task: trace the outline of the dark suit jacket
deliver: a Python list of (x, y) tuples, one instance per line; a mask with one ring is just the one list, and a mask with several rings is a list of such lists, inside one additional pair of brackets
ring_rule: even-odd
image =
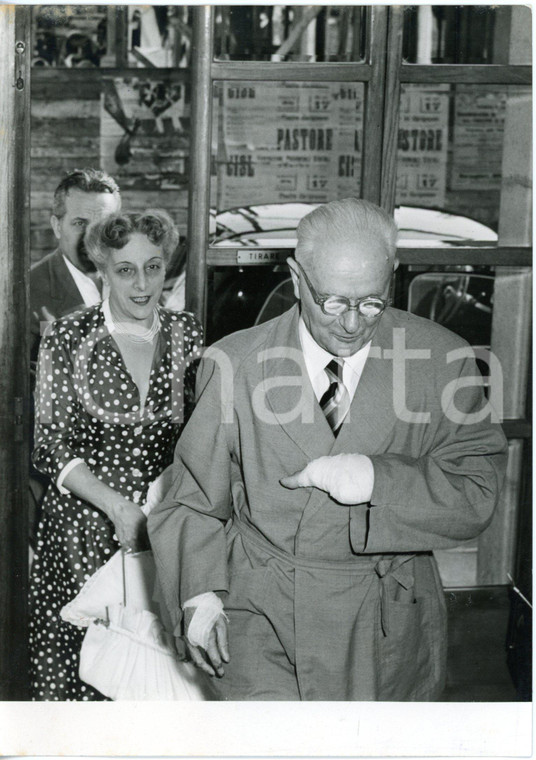
[(44, 306), (56, 319), (84, 307), (83, 299), (71, 275), (60, 251), (56, 250), (31, 267), (30, 276), (31, 335), (31, 361), (36, 362), (41, 334), (40, 324), (43, 318), (41, 311)]
[[(41, 322), (44, 318), (41, 311), (44, 306), (56, 319), (85, 307), (84, 302), (60, 251), (56, 250), (31, 267), (30, 275), (30, 300), (31, 316), (30, 320), (31, 330), (30, 349), (31, 371), (31, 384), (33, 389), (35, 382), (35, 372), (41, 336)], [(40, 514), (40, 505), (49, 479), (40, 473), (30, 464), (29, 528), (31, 544), (35, 545), (36, 529)], [(29, 449), (33, 448), (33, 431)], [(32, 397), (32, 415), (33, 419), (33, 395)]]

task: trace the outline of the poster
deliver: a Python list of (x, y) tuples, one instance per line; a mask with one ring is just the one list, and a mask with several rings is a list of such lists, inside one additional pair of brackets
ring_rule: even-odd
[(445, 201), (448, 140), (449, 84), (438, 85), (402, 85), (400, 100), (400, 115), (398, 139), (398, 164), (396, 198), (396, 203), (417, 206), (442, 208)]
[(493, 87), (478, 85), (457, 85), (454, 100), (455, 118), (454, 125), (452, 171), (451, 186), (453, 190), (499, 190), (501, 186), (503, 136), (506, 105), (508, 95), (507, 87)]
[(184, 83), (152, 80), (135, 77), (104, 79), (101, 100), (100, 150), (101, 156), (101, 168), (116, 178), (122, 189), (153, 190), (172, 190), (187, 186), (188, 180), (189, 136), (189, 104)]
[(360, 83), (254, 82), (236, 81), (221, 84), (216, 163), (217, 181), (217, 205), (219, 209), (233, 208), (241, 205), (292, 201), (323, 202), (338, 197), (359, 195), (360, 185), (363, 108), (363, 87)]

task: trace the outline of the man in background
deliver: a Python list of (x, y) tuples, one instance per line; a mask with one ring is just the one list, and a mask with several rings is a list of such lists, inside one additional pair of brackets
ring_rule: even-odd
[(84, 307), (93, 305), (101, 300), (101, 283), (94, 266), (87, 256), (83, 242), (84, 232), (89, 224), (119, 210), (121, 206), (119, 187), (113, 178), (98, 169), (86, 168), (72, 170), (61, 180), (54, 193), (51, 225), (58, 242), (57, 249), (32, 266), (30, 274), (31, 340), (31, 359), (36, 362), (41, 333), (41, 323), (53, 320)]

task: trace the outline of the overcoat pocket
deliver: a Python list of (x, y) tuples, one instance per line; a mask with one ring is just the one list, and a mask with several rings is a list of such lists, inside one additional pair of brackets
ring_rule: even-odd
[(377, 646), (378, 652), (378, 699), (388, 701), (408, 701), (429, 700), (435, 698), (442, 687), (441, 651), (444, 645), (445, 635), (443, 615), (440, 600), (434, 596), (421, 596), (409, 602), (396, 601), (391, 599), (387, 600), (388, 629), (384, 634), (381, 625), (377, 626), (378, 634)]

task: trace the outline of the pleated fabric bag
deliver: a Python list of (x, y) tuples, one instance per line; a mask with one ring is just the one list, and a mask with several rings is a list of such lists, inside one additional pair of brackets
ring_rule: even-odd
[(144, 610), (140, 611), (120, 604), (108, 608), (108, 619), (91, 621), (84, 638), (80, 656), (79, 677), (112, 700), (172, 700), (197, 701), (206, 699), (209, 695), (205, 692), (200, 682), (200, 674), (193, 664), (180, 661), (175, 650), (173, 636), (163, 630), (162, 625), (154, 613)]
[[(211, 698), (209, 681), (193, 664), (182, 661), (177, 653), (173, 635), (167, 631), (161, 621), (164, 605), (160, 605), (155, 565), (152, 552), (127, 553), (120, 549), (88, 579), (76, 597), (61, 609), (60, 615), (64, 621), (87, 628), (81, 649), (79, 672), (80, 678), (112, 700), (178, 700), (199, 701)], [(147, 514), (153, 504), (147, 503), (142, 510)]]

